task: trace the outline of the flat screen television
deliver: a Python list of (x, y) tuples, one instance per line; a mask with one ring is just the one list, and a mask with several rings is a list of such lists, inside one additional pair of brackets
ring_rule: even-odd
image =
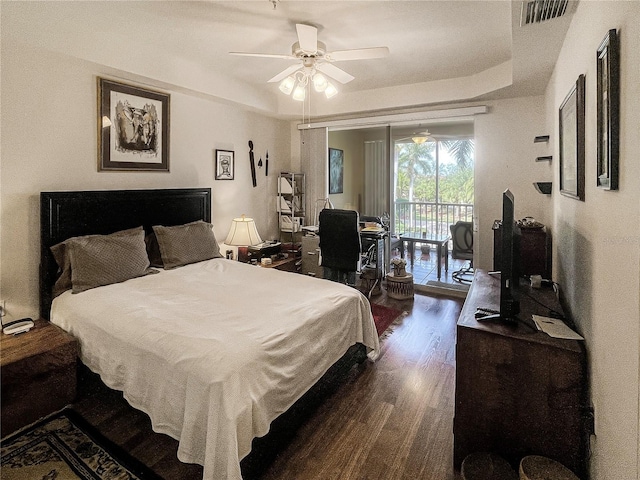
[[(479, 321), (500, 321), (514, 324), (520, 320), (517, 316), (520, 310), (518, 297), (519, 277), (519, 256), (520, 230), (515, 221), (515, 206), (513, 193), (508, 189), (503, 192), (502, 199), (501, 248), (500, 280), (501, 284), (500, 293), (500, 303), (499, 312), (488, 315), (477, 315)], [(485, 313), (491, 311), (485, 309)]]

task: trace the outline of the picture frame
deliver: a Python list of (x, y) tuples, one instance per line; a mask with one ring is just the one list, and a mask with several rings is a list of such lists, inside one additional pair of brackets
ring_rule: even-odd
[(618, 190), (619, 161), (619, 121), (620, 99), (619, 47), (617, 31), (611, 28), (597, 49), (597, 176), (596, 181), (597, 187), (607, 190)]
[(559, 108), (559, 146), (560, 190), (562, 194), (581, 201), (585, 201), (585, 76), (581, 73)]
[(169, 119), (170, 95), (160, 92), (113, 81), (98, 77), (98, 171), (156, 171), (169, 172)]
[(234, 180), (235, 160), (235, 156), (234, 151), (226, 150), (216, 149), (215, 180)]
[(329, 148), (329, 194), (338, 194), (343, 193), (344, 173), (344, 154), (343, 150), (333, 148)]

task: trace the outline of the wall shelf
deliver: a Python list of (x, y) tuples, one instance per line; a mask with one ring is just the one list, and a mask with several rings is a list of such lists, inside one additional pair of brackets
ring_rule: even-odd
[(542, 194), (549, 195), (552, 193), (552, 182), (534, 182), (533, 184), (535, 188), (538, 192)]

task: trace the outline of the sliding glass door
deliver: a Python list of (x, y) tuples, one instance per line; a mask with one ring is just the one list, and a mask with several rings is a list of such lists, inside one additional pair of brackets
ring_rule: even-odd
[(471, 137), (443, 137), (415, 135), (394, 140), (393, 202), (394, 210), (393, 227), (394, 233), (413, 232), (445, 234), (449, 231), (449, 226), (459, 220), (472, 221), (473, 217), (474, 187), (473, 181), (474, 155), (474, 143)]

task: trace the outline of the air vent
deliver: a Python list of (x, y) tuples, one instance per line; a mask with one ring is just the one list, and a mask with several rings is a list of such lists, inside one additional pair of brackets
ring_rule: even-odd
[(529, 0), (523, 2), (522, 7), (521, 20), (520, 24), (521, 26), (543, 22), (551, 19), (560, 17), (571, 11), (575, 1), (567, 0)]

